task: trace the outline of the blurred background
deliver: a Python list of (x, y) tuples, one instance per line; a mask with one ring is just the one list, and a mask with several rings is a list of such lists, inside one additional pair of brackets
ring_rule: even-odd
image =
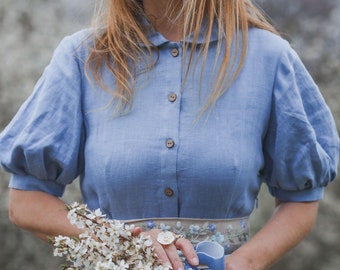
[[(63, 37), (89, 25), (94, 1), (88, 0), (61, 0), (57, 1), (47, 0), (1, 0), (0, 9), (0, 132), (16, 112), (23, 101), (28, 97), (46, 65), (49, 61), (54, 49)], [(270, 19), (286, 39), (288, 39), (299, 54), (319, 86), (336, 119), (338, 129), (340, 125), (340, 27), (340, 0), (334, 0), (274, 0), (257, 0), (258, 5), (266, 11)], [(338, 179), (327, 187), (325, 197), (320, 206), (320, 210), (317, 222), (311, 234), (297, 247), (270, 269), (279, 270), (340, 270), (340, 183)], [(59, 269), (64, 260), (53, 257), (51, 247), (27, 233), (11, 225), (8, 220), (7, 205), (8, 193), (7, 188), (9, 176), (0, 170), (0, 270), (30, 270), (45, 269), (50, 270)], [(273, 209), (273, 200), (268, 194), (264, 186), (259, 197), (259, 208), (254, 210), (252, 218), (252, 231), (255, 232), (263, 225)], [(68, 202), (80, 200), (77, 182), (67, 189), (64, 199)]]

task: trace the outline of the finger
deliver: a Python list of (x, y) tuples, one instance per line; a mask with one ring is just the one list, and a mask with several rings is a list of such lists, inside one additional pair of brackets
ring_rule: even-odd
[(172, 266), (172, 264), (170, 260), (166, 251), (162, 245), (158, 243), (154, 243), (154, 251), (156, 254), (158, 258), (164, 266), (168, 266), (170, 269), (174, 269), (170, 266)]
[(135, 227), (132, 231), (132, 235), (134, 236), (138, 236), (141, 232), (142, 234), (142, 228), (140, 227)]
[[(149, 236), (151, 239), (153, 244), (154, 250), (158, 258), (164, 266), (171, 266), (171, 264), (166, 252), (161, 244), (157, 241), (157, 237), (160, 231), (156, 229), (153, 229), (153, 230), (142, 232), (142, 235), (147, 236)], [(134, 228), (137, 229), (138, 229), (138, 227)]]
[(175, 243), (176, 248), (182, 251), (183, 254), (188, 261), (192, 266), (196, 266), (199, 264), (199, 260), (193, 246), (189, 240), (184, 238), (179, 238)]
[(171, 245), (167, 245), (163, 246), (164, 249), (171, 264), (174, 270), (175, 269), (184, 269), (184, 266), (181, 259), (180, 258), (178, 254), (176, 246), (173, 244), (169, 244)]

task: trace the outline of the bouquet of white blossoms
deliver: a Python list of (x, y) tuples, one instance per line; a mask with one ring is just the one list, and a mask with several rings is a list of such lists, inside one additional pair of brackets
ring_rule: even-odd
[(85, 204), (74, 203), (67, 207), (68, 213), (68, 218), (72, 224), (85, 231), (76, 238), (72, 237), (60, 236), (55, 237), (52, 241), (54, 246), (54, 256), (66, 256), (66, 260), (72, 265), (63, 265), (62, 270), (74, 270), (87, 269), (104, 270), (143, 269), (168, 270), (172, 268), (162, 266), (153, 250), (151, 238), (142, 236), (134, 236), (132, 232), (135, 226), (131, 225), (129, 226), (117, 220), (109, 220), (103, 215), (99, 209), (94, 211), (89, 210)]

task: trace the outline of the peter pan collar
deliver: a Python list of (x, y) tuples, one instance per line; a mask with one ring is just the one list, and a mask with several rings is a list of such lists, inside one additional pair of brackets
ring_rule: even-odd
[[(146, 35), (146, 36), (151, 43), (153, 45), (157, 47), (158, 47), (166, 43), (167, 43), (171, 42), (160, 33), (155, 30), (150, 23), (146, 18), (143, 18), (143, 20), (142, 24), (144, 25), (145, 29), (149, 29), (149, 31)], [(201, 31), (197, 40), (197, 44), (202, 44), (207, 42), (205, 37), (206, 27), (207, 27), (207, 23), (208, 22), (204, 21), (202, 27), (202, 31)], [(218, 28), (216, 22), (213, 25), (213, 29), (212, 31), (210, 40), (208, 42), (213, 42), (218, 40)], [(182, 41), (185, 42), (192, 43), (193, 41), (194, 35), (193, 33), (190, 35), (185, 39)], [(145, 46), (145, 44), (141, 42), (140, 46)]]

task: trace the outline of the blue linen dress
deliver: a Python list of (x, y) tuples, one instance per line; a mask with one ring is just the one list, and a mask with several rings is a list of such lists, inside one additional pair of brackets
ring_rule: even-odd
[[(101, 90), (97, 84), (88, 81), (84, 72), (84, 64), (89, 52), (90, 39), (86, 39), (91, 31), (85, 30), (65, 38), (58, 47), (31, 95), (11, 122), (0, 135), (0, 162), (4, 169), (12, 174), (9, 187), (17, 189), (43, 191), (61, 197), (66, 186), (79, 176), (83, 200), (92, 209), (99, 208), (111, 218), (127, 220), (143, 218), (172, 217), (222, 219), (248, 216), (252, 212), (261, 184), (266, 183), (272, 196), (284, 201), (311, 201), (321, 199), (325, 186), (335, 178), (338, 164), (339, 140), (333, 117), (318, 88), (295, 52), (285, 40), (264, 30), (250, 29), (248, 51), (242, 71), (230, 88), (218, 101), (209, 114), (195, 121), (211, 90), (216, 73), (215, 64), (217, 40), (216, 32), (211, 38), (207, 61), (200, 86), (200, 67), (202, 59), (198, 58), (196, 68), (191, 70), (186, 83), (182, 89), (183, 78), (182, 43), (170, 42), (157, 32), (150, 33), (149, 38), (159, 51), (159, 58), (155, 67), (149, 73), (141, 63), (137, 68), (137, 86), (131, 111), (124, 116), (114, 117), (110, 93)], [(108, 87), (114, 88), (115, 82), (108, 70), (104, 68), (103, 80)], [(198, 43), (207, 42), (201, 37)]]

